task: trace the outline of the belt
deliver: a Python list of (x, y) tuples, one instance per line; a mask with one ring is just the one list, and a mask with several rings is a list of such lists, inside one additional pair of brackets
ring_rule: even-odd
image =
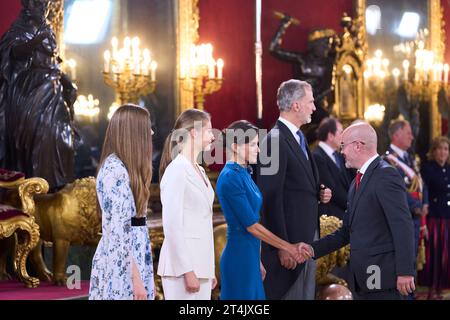
[(146, 224), (146, 217), (132, 217), (131, 220), (131, 226), (145, 226)]

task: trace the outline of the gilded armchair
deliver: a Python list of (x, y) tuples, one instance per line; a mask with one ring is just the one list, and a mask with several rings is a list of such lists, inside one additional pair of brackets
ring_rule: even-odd
[[(31, 250), (35, 247), (39, 240), (39, 227), (35, 222), (34, 213), (35, 209), (34, 194), (42, 194), (48, 192), (48, 184), (43, 178), (33, 178), (25, 179), (24, 174), (19, 172), (14, 172), (0, 169), (0, 188), (8, 189), (18, 193), (21, 202), (16, 206), (12, 206), (0, 203), (0, 241), (4, 242), (8, 239), (13, 239), (12, 243), (16, 245), (13, 254), (13, 269), (20, 281), (24, 283), (27, 288), (33, 288), (39, 286), (39, 279), (29, 276), (26, 267), (26, 260)], [(0, 275), (6, 276), (6, 250), (1, 250), (0, 255)]]

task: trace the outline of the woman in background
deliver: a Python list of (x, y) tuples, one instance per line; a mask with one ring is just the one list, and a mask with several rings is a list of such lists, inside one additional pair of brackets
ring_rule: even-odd
[(98, 202), (102, 217), (102, 236), (98, 245), (93, 259), (90, 286), (89, 299), (93, 300), (118, 299), (130, 299), (141, 300), (154, 299), (154, 287), (152, 255), (146, 219), (152, 173), (151, 161), (152, 157), (152, 133), (150, 115), (145, 108), (134, 105), (124, 105), (115, 112), (108, 126), (102, 152), (96, 184)]
[(446, 137), (438, 137), (433, 141), (428, 156), (428, 162), (423, 164), (421, 171), (422, 177), (428, 188), (429, 204), (429, 213), (427, 217), (428, 240), (426, 250), (426, 262), (423, 269), (419, 275), (420, 284), (429, 286), (429, 299), (442, 299), (441, 291), (450, 287), (450, 185), (450, 165), (449, 154), (450, 140)]
[(252, 179), (247, 169), (248, 164), (256, 164), (259, 151), (258, 142), (258, 129), (246, 120), (233, 122), (224, 132), (223, 139), (227, 155), (227, 162), (218, 179), (217, 186), (217, 193), (227, 224), (227, 242), (221, 257), (220, 267), (221, 277), (221, 300), (261, 300), (266, 299), (263, 284), (266, 271), (260, 260), (261, 239), (276, 248), (286, 250), (299, 263), (304, 262), (299, 253), (297, 246), (289, 243), (279, 238), (259, 223), (260, 217), (259, 213), (262, 203), (262, 196), (258, 188)]
[(162, 206), (162, 215), (164, 238), (159, 258), (158, 273), (162, 278), (162, 283), (165, 299), (170, 300), (209, 300), (216, 283), (214, 267), (214, 242), (213, 238), (212, 209), (214, 198), (214, 191), (204, 170), (198, 163), (199, 157), (203, 151), (209, 151), (214, 138), (212, 131), (210, 116), (205, 112), (195, 109), (185, 110), (178, 118), (172, 132), (167, 138), (162, 155), (160, 170), (160, 191)]

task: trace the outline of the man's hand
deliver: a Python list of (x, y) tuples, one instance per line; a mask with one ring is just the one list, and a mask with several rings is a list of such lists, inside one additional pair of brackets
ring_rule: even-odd
[(397, 279), (397, 289), (400, 293), (401, 294), (406, 296), (407, 295), (415, 290), (414, 277), (412, 276), (398, 276)]
[(330, 201), (332, 197), (332, 193), (331, 189), (327, 188), (322, 184), (321, 183), (320, 190), (320, 202), (325, 204), (329, 202)]
[(292, 258), (290, 253), (288, 251), (284, 250), (278, 250), (278, 254), (280, 261), (281, 265), (289, 270), (292, 270), (296, 268), (297, 264), (297, 262)]
[(310, 259), (314, 257), (314, 251), (312, 247), (308, 244), (302, 242), (298, 244), (298, 248), (299, 252), (305, 261)]

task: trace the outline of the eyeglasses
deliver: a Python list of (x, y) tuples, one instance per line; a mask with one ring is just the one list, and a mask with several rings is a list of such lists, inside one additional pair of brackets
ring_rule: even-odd
[(345, 143), (341, 142), (340, 147), (340, 152), (342, 152), (342, 151), (346, 145), (349, 145), (355, 143), (359, 143), (363, 145), (365, 145), (365, 142), (357, 140), (354, 140), (354, 141), (347, 143), (343, 144)]

